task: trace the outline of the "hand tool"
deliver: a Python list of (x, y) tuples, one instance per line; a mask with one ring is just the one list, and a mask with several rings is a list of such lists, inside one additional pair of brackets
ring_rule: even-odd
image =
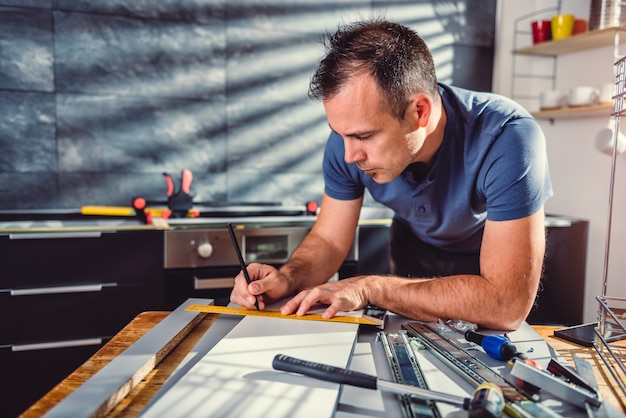
[[(243, 272), (247, 284), (251, 284), (251, 280), (241, 252), (241, 250), (237, 241), (232, 224), (227, 222), (227, 228), (229, 232), (236, 254), (241, 268)], [(255, 295), (255, 306), (257, 311), (260, 311), (258, 300)]]
[(471, 330), (467, 330), (464, 335), (466, 340), (480, 345), (490, 357), (499, 360), (508, 361), (515, 357), (526, 360), (526, 356), (522, 353), (517, 351), (516, 346), (510, 342), (507, 338), (501, 335), (484, 335)]
[[(530, 360), (522, 353), (518, 352), (515, 346), (506, 337), (499, 335), (485, 335), (477, 333), (473, 331), (466, 331), (465, 336), (466, 340), (480, 345), (484, 348), (485, 352), (493, 358), (500, 360), (508, 361), (515, 358), (522, 360), (528, 365), (540, 370), (536, 362)], [(563, 377), (569, 383), (576, 385), (589, 391), (593, 394), (597, 395), (597, 391), (581, 377), (576, 373), (570, 370), (552, 358), (545, 370), (556, 377)], [(541, 389), (541, 386), (537, 386), (530, 381), (520, 378), (521, 384), (535, 392)], [(597, 406), (594, 401), (589, 401), (593, 406)], [(541, 381), (541, 379), (531, 379), (534, 381)]]
[(491, 368), (485, 363), (460, 346), (454, 341), (438, 331), (436, 325), (417, 322), (410, 322), (402, 325), (409, 335), (425, 346), (428, 351), (445, 364), (456, 374), (475, 387), (486, 382), (492, 383), (499, 387), (503, 394), (505, 401), (504, 413), (513, 417), (533, 417), (537, 416), (548, 417), (558, 417), (560, 416), (538, 402), (539, 398), (536, 394), (529, 393), (519, 385)]
[(182, 218), (187, 217), (188, 214), (193, 205), (193, 198), (190, 191), (193, 178), (193, 175), (190, 169), (186, 168), (182, 170), (181, 177), (181, 184), (179, 189), (175, 190), (172, 178), (168, 173), (163, 173), (167, 184), (168, 207), (171, 209), (171, 218)]
[(81, 215), (110, 216), (117, 217), (135, 216), (136, 214), (134, 209), (130, 207), (110, 206), (90, 206), (82, 206), (80, 210)]
[(572, 384), (557, 377), (546, 371), (530, 365), (522, 361), (515, 361), (511, 370), (511, 375), (531, 384), (559, 398), (584, 409), (587, 403), (593, 407), (599, 407), (602, 403), (602, 399), (598, 397), (597, 393), (590, 391), (585, 387), (580, 387)]
[(384, 391), (399, 394), (408, 394), (420, 399), (429, 400), (460, 406), (469, 412), (469, 417), (501, 417), (504, 406), (504, 401), (501, 391), (497, 386), (489, 384), (479, 386), (471, 398), (439, 392), (381, 379), (375, 376), (329, 365), (298, 359), (283, 354), (279, 354), (274, 357), (272, 364), (274, 369), (284, 371), (297, 373), (325, 381)]
[(133, 198), (132, 202), (132, 206), (135, 211), (136, 216), (144, 223), (148, 225), (152, 224), (152, 217), (150, 212), (146, 211), (147, 201), (142, 197), (138, 196)]
[(190, 311), (199, 312), (224, 314), (229, 315), (252, 316), (260, 316), (274, 318), (321, 321), (347, 323), (357, 324), (372, 325), (380, 327), (383, 325), (383, 321), (377, 318), (371, 317), (364, 315), (360, 317), (352, 316), (336, 316), (329, 318), (325, 318), (320, 314), (307, 314), (303, 315), (289, 314), (285, 315), (278, 311), (267, 311), (269, 310), (258, 311), (225, 306), (212, 305), (208, 306), (202, 305), (189, 305), (186, 309)]
[[(584, 388), (589, 391), (598, 394), (597, 382), (594, 388), (595, 377), (592, 371), (586, 374), (587, 378), (593, 378), (593, 380), (588, 380), (580, 374), (573, 371), (568, 368), (554, 359), (551, 359), (547, 366), (546, 370), (557, 377), (561, 377), (570, 383)], [(578, 370), (579, 369), (585, 367), (584, 361), (576, 356), (573, 357)]]
[[(193, 175), (190, 169), (186, 168), (182, 170), (180, 188), (176, 191), (172, 177), (167, 173), (162, 173), (165, 178), (167, 189), (166, 188), (167, 201), (157, 200), (148, 200), (140, 196), (133, 197), (132, 206), (138, 218), (147, 224), (151, 224), (154, 217), (169, 218), (178, 218), (195, 217), (199, 216), (199, 211), (193, 209), (193, 197), (191, 194), (191, 186), (193, 179)], [(149, 206), (164, 206), (167, 205), (167, 209), (163, 208), (149, 208)]]

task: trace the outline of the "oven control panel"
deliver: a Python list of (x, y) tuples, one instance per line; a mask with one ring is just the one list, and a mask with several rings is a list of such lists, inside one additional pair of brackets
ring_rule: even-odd
[[(164, 265), (165, 269), (228, 266), (238, 266), (237, 256), (233, 247), (228, 231), (225, 227), (223, 230), (205, 229), (170, 230), (165, 232)], [(235, 233), (246, 264), (253, 262), (272, 264), (281, 264), (286, 262), (292, 253), (309, 231), (309, 227), (298, 226), (294, 227), (275, 227), (243, 229), (236, 229)], [(357, 260), (357, 249), (353, 246), (347, 260)]]

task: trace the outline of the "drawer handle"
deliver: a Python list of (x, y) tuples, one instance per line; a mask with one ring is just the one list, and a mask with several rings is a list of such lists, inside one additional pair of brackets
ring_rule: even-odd
[(67, 286), (61, 286), (40, 288), (22, 289), (10, 289), (10, 296), (19, 296), (42, 295), (50, 294), (71, 293), (97, 292), (102, 291), (103, 287), (113, 287), (117, 286), (117, 283), (108, 283), (104, 284), (81, 285)]
[(194, 277), (194, 290), (211, 289), (224, 289), (233, 288), (235, 280), (234, 278), (202, 278)]
[(94, 338), (90, 339), (71, 340), (43, 343), (15, 345), (11, 346), (12, 351), (15, 352), (31, 351), (61, 348), (76, 347), (88, 346), (97, 345), (102, 345), (103, 339), (101, 338)]
[(23, 233), (9, 234), (9, 240), (32, 239), (48, 239), (71, 238), (99, 238), (103, 234), (99, 231), (86, 231), (84, 232), (65, 232), (35, 233), (37, 232), (29, 233)]

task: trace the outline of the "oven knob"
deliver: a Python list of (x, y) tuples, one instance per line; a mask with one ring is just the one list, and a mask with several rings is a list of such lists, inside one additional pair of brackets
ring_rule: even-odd
[(207, 242), (198, 246), (197, 251), (200, 257), (204, 258), (208, 258), (212, 256), (213, 250), (213, 246), (208, 242)]

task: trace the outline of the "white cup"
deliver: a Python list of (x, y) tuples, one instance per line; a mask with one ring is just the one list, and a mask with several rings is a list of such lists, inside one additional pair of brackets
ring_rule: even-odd
[(567, 105), (567, 94), (563, 92), (556, 90), (547, 91), (541, 92), (540, 97), (540, 109), (552, 109), (559, 108), (563, 107)]
[(599, 92), (599, 97), (598, 101), (601, 103), (610, 103), (614, 100), (612, 98), (614, 94), (615, 85), (612, 83), (605, 83), (600, 87)]
[[(613, 151), (614, 143), (614, 129), (610, 127), (607, 127), (598, 132), (595, 138), (594, 144), (596, 149), (601, 152), (608, 155), (612, 155)], [(617, 138), (617, 154), (622, 154), (626, 149), (626, 136), (619, 131)]]
[(590, 86), (578, 86), (570, 89), (569, 96), (569, 106), (584, 106), (591, 105), (597, 103), (599, 94), (598, 89)]

